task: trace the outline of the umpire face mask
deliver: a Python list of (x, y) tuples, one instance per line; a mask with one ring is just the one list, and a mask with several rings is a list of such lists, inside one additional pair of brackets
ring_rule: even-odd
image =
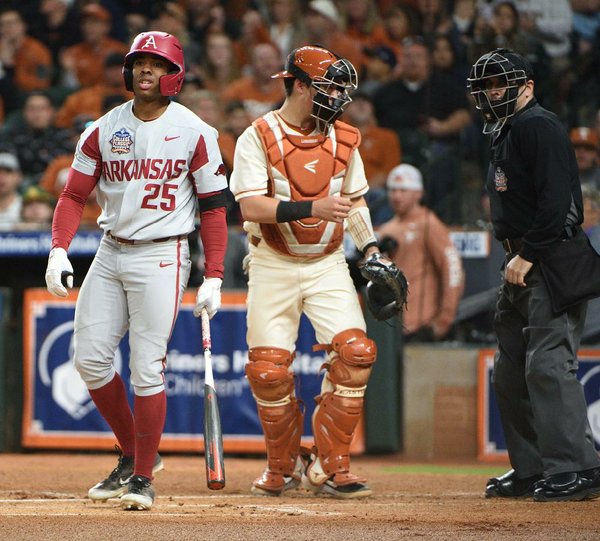
[(357, 74), (353, 65), (345, 59), (340, 59), (333, 63), (327, 70), (323, 76), (314, 77), (311, 85), (316, 91), (313, 100), (313, 107), (311, 116), (315, 118), (317, 131), (327, 136), (332, 125), (341, 115), (345, 107), (351, 102), (350, 93), (357, 88)]
[(503, 53), (495, 51), (480, 57), (473, 66), (467, 81), (467, 88), (475, 100), (476, 108), (481, 111), (484, 121), (483, 133), (488, 134), (500, 131), (508, 119), (514, 115), (516, 111), (517, 100), (525, 88), (528, 78), (525, 69), (517, 69), (508, 56), (521, 57), (513, 53)]

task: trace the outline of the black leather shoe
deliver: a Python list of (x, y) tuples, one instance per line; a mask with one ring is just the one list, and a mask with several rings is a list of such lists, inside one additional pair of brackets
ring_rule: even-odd
[(489, 479), (486, 486), (485, 493), (486, 498), (500, 497), (509, 498), (524, 498), (532, 496), (534, 493), (535, 484), (542, 479), (542, 475), (537, 475), (525, 478), (518, 478), (515, 471), (511, 469), (502, 476)]
[(570, 472), (552, 475), (548, 476), (541, 482), (537, 486), (534, 492), (534, 500), (542, 502), (551, 501), (576, 501), (600, 497), (600, 468), (578, 472)]

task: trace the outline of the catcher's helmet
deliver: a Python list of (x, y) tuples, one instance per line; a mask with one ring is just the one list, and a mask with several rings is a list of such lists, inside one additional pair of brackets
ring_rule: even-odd
[[(478, 109), (482, 112), (484, 123), (483, 133), (488, 134), (501, 130), (507, 120), (515, 114), (516, 101), (520, 94), (519, 89), (529, 80), (533, 80), (533, 70), (528, 60), (521, 55), (507, 49), (497, 49), (483, 55), (473, 64), (467, 82), (467, 88), (474, 98)], [(503, 89), (505, 94), (498, 100), (492, 101), (488, 94), (488, 83), (493, 78), (499, 78), (504, 84)]]
[(176, 96), (180, 91), (183, 84), (185, 73), (183, 50), (179, 40), (173, 35), (163, 32), (142, 32), (135, 37), (129, 51), (125, 56), (123, 68), (123, 76), (127, 90), (133, 91), (133, 77), (132, 68), (135, 57), (140, 54), (150, 54), (155, 55), (171, 63), (173, 68), (167, 75), (161, 76), (159, 83), (160, 93), (165, 96)]
[[(345, 107), (351, 100), (349, 93), (357, 88), (358, 82), (357, 72), (352, 63), (321, 47), (310, 45), (294, 49), (288, 56), (286, 63), (285, 70), (272, 76), (274, 78), (296, 78), (306, 84), (315, 88), (317, 92), (313, 100), (312, 116), (316, 119), (316, 126), (318, 131), (324, 134), (328, 133), (332, 125), (341, 115)], [(338, 91), (338, 96), (330, 96), (333, 89)]]

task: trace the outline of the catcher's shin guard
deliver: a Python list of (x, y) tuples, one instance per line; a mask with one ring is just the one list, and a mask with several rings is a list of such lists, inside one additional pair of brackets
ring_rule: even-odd
[(264, 433), (267, 451), (267, 468), (262, 477), (255, 481), (254, 486), (262, 490), (277, 494), (298, 484), (300, 472), (296, 471), (303, 425), (303, 414), (294, 395), (294, 377), (289, 368), (294, 357), (289, 351), (278, 348), (259, 347), (250, 349), (249, 362), (246, 366), (246, 372), (252, 391), (257, 403), (258, 413)]
[(358, 479), (349, 473), (349, 448), (362, 411), (366, 386), (369, 378), (372, 366), (376, 358), (376, 344), (360, 329), (349, 329), (334, 336), (331, 345), (325, 347), (334, 353), (328, 366), (328, 371), (324, 377), (321, 394), (317, 399), (317, 404), (313, 417), (313, 430), (318, 460), (312, 463), (307, 474), (311, 483), (320, 484), (335, 474), (335, 482), (339, 485), (355, 483)]

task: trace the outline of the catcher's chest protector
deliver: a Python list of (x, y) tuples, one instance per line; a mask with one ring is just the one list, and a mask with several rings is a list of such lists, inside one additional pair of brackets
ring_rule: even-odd
[[(269, 113), (254, 122), (267, 157), (269, 179), (268, 196), (288, 201), (314, 200), (341, 193), (351, 153), (358, 145), (361, 139), (358, 130), (341, 122), (336, 122), (328, 138), (316, 136), (287, 135), (275, 114)], [(283, 254), (302, 257), (319, 257), (332, 252), (342, 243), (344, 225), (311, 217), (287, 223), (269, 224), (261, 224), (261, 231), (264, 239), (270, 247)]]

